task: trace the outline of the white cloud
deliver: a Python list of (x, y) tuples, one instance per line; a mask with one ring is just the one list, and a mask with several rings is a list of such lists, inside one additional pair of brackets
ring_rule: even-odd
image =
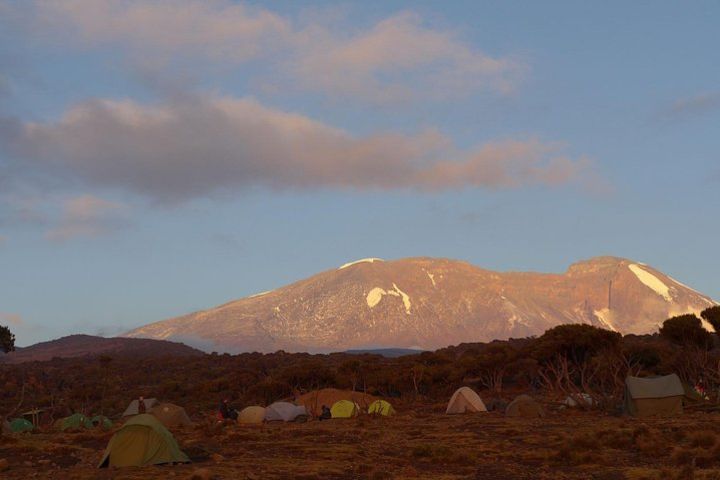
[(91, 195), (85, 195), (67, 199), (63, 205), (62, 214), (56, 225), (46, 233), (47, 239), (55, 241), (64, 241), (81, 237), (95, 237), (107, 234), (121, 226), (124, 222), (122, 215), (125, 208), (122, 204), (105, 200)]
[[(36, 167), (67, 173), (98, 187), (113, 187), (137, 192), (160, 201), (175, 202), (224, 191), (260, 186), (288, 189), (326, 187), (334, 188), (383, 189), (411, 188), (429, 190), (464, 188), (511, 188), (537, 184), (553, 186), (581, 180), (592, 171), (587, 159), (572, 159), (562, 153), (562, 145), (532, 138), (497, 141), (468, 150), (457, 149), (442, 133), (430, 130), (412, 135), (384, 133), (360, 137), (303, 116), (266, 107), (253, 100), (227, 97), (195, 97), (154, 105), (143, 105), (132, 101), (96, 100), (82, 103), (71, 108), (56, 122), (24, 124), (13, 138), (5, 139), (15, 156)], [(72, 225), (84, 217), (75, 210), (67, 209), (67, 223)], [(100, 204), (92, 212), (113, 210), (114, 205)], [(67, 236), (61, 228), (56, 236)]]
[(380, 20), (365, 28), (354, 27), (351, 18), (329, 20), (319, 14), (300, 24), (269, 10), (223, 0), (206, 1), (194, 0), (81, 0), (51, 1), (35, 0), (17, 16), (32, 27), (39, 37), (85, 48), (112, 47), (128, 56), (136, 68), (147, 69), (148, 64), (169, 68), (177, 61), (187, 69), (187, 62), (209, 64), (227, 68), (252, 60), (261, 61), (273, 77), (264, 79), (279, 84), (283, 89), (300, 88), (332, 96), (384, 103), (421, 99), (427, 101), (460, 97), (478, 92), (489, 91), (503, 94), (513, 91), (528, 67), (514, 58), (492, 56), (465, 42), (451, 29), (435, 29), (416, 13), (405, 11)]
[(223, 0), (192, 0), (180, 1), (164, 0), (148, 1), (126, 0), (71, 0), (55, 1), (35, 0), (32, 21), (40, 28), (50, 29), (92, 48), (102, 45), (119, 45), (130, 50), (133, 54), (170, 56), (179, 55), (188, 56), (201, 55), (223, 61), (244, 61), (267, 52), (279, 44), (288, 44), (291, 28), (287, 20), (269, 11)]
[(291, 65), (291, 72), (303, 82), (306, 88), (337, 95), (346, 95), (384, 102), (410, 99), (420, 96), (425, 100), (460, 96), (476, 91), (491, 90), (506, 93), (513, 90), (525, 68), (520, 62), (507, 58), (494, 58), (460, 41), (453, 32), (432, 29), (424, 25), (420, 16), (411, 12), (404, 12), (379, 22), (370, 29), (347, 37), (320, 28), (301, 36), (300, 47)]

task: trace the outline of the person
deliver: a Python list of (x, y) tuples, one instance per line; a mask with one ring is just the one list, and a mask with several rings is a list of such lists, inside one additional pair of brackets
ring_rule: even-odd
[(146, 413), (146, 407), (143, 396), (140, 396), (138, 400), (138, 414), (142, 414)]
[(318, 419), (321, 421), (327, 419), (332, 419), (331, 410), (327, 405), (322, 405), (322, 412)]
[(228, 419), (237, 420), (238, 416), (238, 412), (234, 408), (229, 405), (229, 399), (225, 398), (221, 403), (219, 409), (219, 414), (220, 418), (224, 420)]

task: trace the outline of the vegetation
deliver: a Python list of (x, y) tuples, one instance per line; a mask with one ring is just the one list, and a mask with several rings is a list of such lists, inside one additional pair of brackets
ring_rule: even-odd
[[(0, 371), (0, 409), (5, 411), (18, 404), (24, 384), (24, 404), (48, 409), (48, 415), (57, 418), (73, 412), (119, 414), (130, 399), (138, 396), (155, 397), (183, 405), (191, 412), (212, 411), (221, 398), (231, 398), (235, 405), (266, 404), (324, 387), (356, 390), (409, 402), (443, 402), (459, 386), (468, 385), (493, 398), (504, 397), (518, 391), (541, 393), (549, 398), (564, 399), (567, 394), (589, 392), (602, 405), (612, 408), (621, 399), (625, 376), (676, 373), (691, 386), (702, 379), (709, 391), (716, 391), (720, 383), (720, 341), (701, 328), (699, 318), (690, 315), (668, 319), (656, 335), (628, 336), (586, 325), (562, 325), (549, 330), (539, 337), (478, 344), (465, 344), (398, 358), (387, 358), (370, 354), (355, 355), (349, 354), (314, 355), (303, 353), (292, 354), (281, 351), (270, 354), (249, 353), (144, 359), (102, 356), (93, 358), (65, 359), (5, 366)], [(711, 309), (702, 314), (711, 319), (717, 310)]]
[(7, 353), (15, 350), (15, 337), (14, 335), (7, 326), (0, 326), (0, 352)]

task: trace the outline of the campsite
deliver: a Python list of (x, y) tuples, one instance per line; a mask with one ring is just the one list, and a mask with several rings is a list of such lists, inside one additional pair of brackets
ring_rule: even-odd
[[(436, 351), (390, 358), (372, 354), (309, 355), (284, 353), (167, 357), (148, 361), (124, 357), (66, 359), (1, 366), (0, 379), (11, 388), (3, 390), (0, 407), (11, 412), (0, 436), (0, 467), (4, 478), (196, 478), (200, 479), (247, 478), (363, 479), (404, 478), (542, 478), (657, 479), (716, 478), (720, 473), (720, 399), (717, 392), (718, 339), (687, 316), (668, 319), (655, 336), (626, 336), (587, 325), (566, 325), (552, 328), (540, 337), (483, 344), (465, 344)], [(18, 405), (32, 405), (32, 410), (17, 409)]]

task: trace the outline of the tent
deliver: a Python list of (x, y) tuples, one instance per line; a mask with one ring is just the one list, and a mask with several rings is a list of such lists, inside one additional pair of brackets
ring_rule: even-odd
[(163, 425), (169, 428), (184, 425), (192, 425), (192, 423), (184, 408), (170, 403), (160, 403), (162, 404), (157, 404), (149, 410), (149, 413), (153, 415), (160, 420)]
[(624, 412), (630, 415), (643, 417), (656, 415), (661, 416), (677, 415), (683, 413), (683, 399), (685, 392), (679, 378), (676, 374), (646, 378), (627, 376), (624, 398)]
[(84, 429), (88, 429), (93, 427), (93, 424), (90, 418), (80, 413), (76, 413), (61, 419), (55, 424), (59, 430), (64, 431), (78, 431)]
[(171, 463), (186, 463), (190, 462), (189, 458), (182, 452), (173, 436), (161, 423), (157, 418), (149, 414), (139, 414), (129, 419), (112, 437), (98, 466), (99, 468), (153, 465)]
[(275, 402), (266, 408), (264, 420), (268, 422), (277, 421), (291, 422), (289, 421), (306, 421), (308, 416), (306, 408), (303, 406), (298, 406), (288, 402)]
[(316, 417), (322, 415), (322, 406), (324, 405), (329, 407), (341, 400), (348, 400), (356, 403), (362, 408), (366, 408), (378, 398), (365, 393), (356, 391), (331, 388), (325, 388), (306, 393), (296, 398), (295, 403), (299, 405), (304, 405), (309, 413)]
[(506, 408), (506, 416), (513, 417), (533, 418), (544, 417), (545, 413), (542, 407), (530, 396), (523, 394), (515, 398)]
[(249, 406), (240, 411), (238, 417), (238, 422), (242, 424), (260, 424), (264, 421), (266, 413), (266, 408), (259, 406)]
[(360, 412), (360, 406), (354, 402), (347, 400), (341, 400), (332, 405), (331, 410), (331, 418), (350, 418), (358, 416)]
[(461, 387), (453, 394), (449, 402), (446, 410), (446, 414), (474, 413), (479, 412), (487, 412), (487, 408), (477, 393), (468, 387)]
[(368, 413), (377, 415), (386, 416), (391, 416), (396, 414), (395, 410), (390, 403), (384, 400), (375, 400), (368, 408)]
[(16, 418), (11, 420), (9, 424), (12, 432), (14, 433), (31, 432), (34, 428), (33, 424), (29, 420), (22, 418)]
[(107, 430), (111, 428), (112, 428), (112, 421), (108, 418), (104, 416), (100, 415), (99, 415), (92, 417), (91, 421), (93, 425), (93, 426), (103, 428), (101, 429)]
[[(128, 416), (135, 415), (139, 414), (138, 407), (139, 399), (134, 399), (136, 400), (132, 400), (124, 412), (122, 416)], [(158, 403), (157, 398), (145, 398), (144, 402), (146, 409), (146, 413), (149, 412), (152, 407)]]

